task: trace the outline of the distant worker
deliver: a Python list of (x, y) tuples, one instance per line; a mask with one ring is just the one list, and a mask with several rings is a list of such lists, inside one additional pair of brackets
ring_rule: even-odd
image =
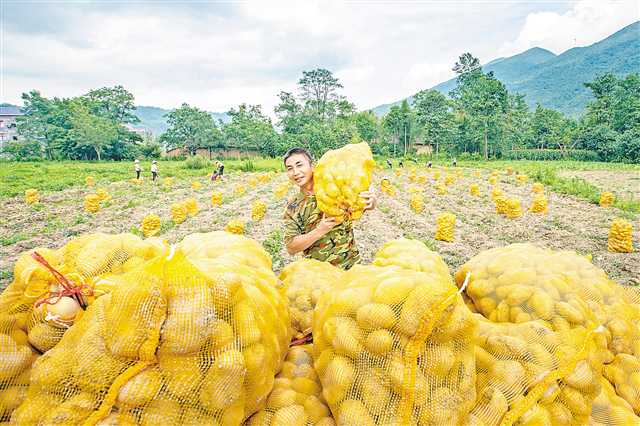
[(399, 167), (402, 168), (403, 168), (403, 162), (401, 159), (399, 162)]
[(432, 168), (432, 162), (430, 161), (428, 161), (427, 166), (427, 168)]
[(136, 179), (140, 179), (141, 171), (140, 161), (137, 158), (134, 163), (135, 170), (136, 174)]
[(455, 157), (454, 157), (452, 162), (453, 166), (454, 167), (458, 166), (457, 165), (457, 162)]
[(152, 163), (151, 168), (152, 177), (152, 181), (156, 182), (155, 181), (158, 175), (158, 170), (157, 161), (154, 160)]
[(393, 168), (392, 163), (390, 160), (391, 159), (386, 159), (387, 166), (391, 169)]
[(211, 176), (211, 181), (215, 181), (218, 177), (221, 180), (223, 180), (224, 165), (221, 161), (216, 161), (216, 165), (217, 169), (216, 170)]

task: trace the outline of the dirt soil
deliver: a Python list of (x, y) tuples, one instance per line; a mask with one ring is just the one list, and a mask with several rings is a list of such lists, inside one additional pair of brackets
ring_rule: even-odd
[[(524, 216), (511, 220), (497, 214), (490, 196), (491, 186), (488, 182), (488, 171), (457, 169), (460, 176), (447, 188), (447, 195), (436, 195), (433, 171), (418, 170), (418, 174), (428, 175), (427, 185), (420, 185), (425, 199), (425, 210), (419, 214), (412, 211), (409, 204), (409, 188), (416, 185), (410, 183), (406, 171), (399, 177), (389, 171), (378, 172), (373, 180), (377, 189), (383, 176), (389, 178), (398, 191), (394, 198), (380, 193), (378, 209), (367, 213), (355, 224), (355, 234), (364, 262), (369, 262), (383, 242), (403, 236), (419, 239), (441, 254), (453, 272), (468, 259), (483, 250), (518, 242), (530, 242), (555, 249), (568, 249), (593, 256), (593, 262), (605, 270), (610, 277), (623, 284), (640, 284), (640, 224), (636, 216), (633, 238), (636, 252), (630, 254), (608, 253), (607, 246), (609, 226), (619, 213), (616, 208), (602, 208), (575, 198), (548, 192), (549, 212), (545, 215), (526, 212), (533, 199), (531, 183), (517, 184), (513, 176), (501, 175), (499, 184), (506, 194), (521, 200)], [(228, 220), (239, 218), (246, 221), (246, 235), (260, 242), (275, 241), (274, 270), (296, 259), (287, 254), (281, 241), (282, 217), (286, 199), (276, 199), (273, 189), (287, 180), (285, 174), (276, 175), (270, 182), (251, 188), (248, 184), (249, 177), (258, 175), (237, 173), (226, 177), (224, 182), (212, 183), (204, 176), (198, 179), (202, 184), (202, 190), (191, 190), (192, 179), (177, 180), (171, 189), (149, 182), (137, 186), (127, 181), (114, 182), (104, 187), (112, 197), (97, 214), (85, 213), (83, 207), (84, 196), (96, 190), (84, 187), (74, 188), (43, 196), (39, 204), (28, 206), (21, 197), (0, 200), (0, 237), (2, 241), (0, 248), (0, 289), (9, 283), (14, 262), (21, 252), (36, 247), (58, 248), (77, 235), (90, 232), (120, 233), (138, 229), (145, 214), (158, 213), (163, 223), (162, 237), (173, 243), (180, 241), (186, 234), (223, 229)], [(172, 225), (170, 213), (170, 204), (195, 196), (200, 207), (199, 214), (179, 225)], [(626, 188), (633, 190), (633, 176), (622, 179), (619, 172), (572, 172), (608, 189), (631, 182)], [(450, 211), (456, 215), (455, 240), (451, 243), (434, 240), (437, 214)], [(251, 222), (251, 202), (261, 198), (268, 206), (265, 218), (257, 223)], [(224, 192), (223, 206), (211, 207), (210, 194), (214, 189)], [(480, 197), (471, 196), (468, 187), (472, 182), (480, 185)], [(237, 196), (233, 188), (243, 183), (247, 192)]]

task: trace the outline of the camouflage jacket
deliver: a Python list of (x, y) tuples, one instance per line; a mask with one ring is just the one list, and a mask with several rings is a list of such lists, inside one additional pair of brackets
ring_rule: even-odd
[[(347, 220), (334, 227), (334, 228), (303, 251), (305, 257), (327, 262), (344, 269), (349, 269), (361, 259), (356, 245), (351, 221)], [(285, 244), (287, 244), (295, 237), (309, 232), (316, 228), (323, 215), (318, 208), (315, 195), (306, 195), (301, 191), (289, 199), (284, 215), (285, 228), (284, 235)]]

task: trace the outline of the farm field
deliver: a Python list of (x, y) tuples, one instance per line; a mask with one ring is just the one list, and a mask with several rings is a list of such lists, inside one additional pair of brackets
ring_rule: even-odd
[[(527, 212), (533, 200), (532, 179), (525, 183), (516, 182), (515, 176), (503, 172), (510, 163), (489, 163), (480, 167), (466, 162), (456, 169), (416, 169), (417, 176), (425, 176), (426, 185), (409, 182), (409, 168), (402, 169), (400, 177), (390, 170), (378, 170), (373, 180), (379, 195), (378, 209), (365, 214), (354, 226), (356, 237), (364, 262), (369, 262), (378, 248), (385, 242), (402, 236), (418, 239), (440, 253), (453, 271), (472, 256), (483, 250), (518, 242), (529, 242), (556, 249), (570, 249), (589, 256), (614, 279), (622, 284), (635, 285), (640, 284), (640, 213), (635, 209), (639, 202), (637, 180), (640, 170), (637, 166), (614, 166), (621, 170), (598, 170), (600, 166), (586, 163), (583, 170), (566, 170), (557, 174), (578, 179), (602, 190), (610, 190), (626, 202), (622, 207), (602, 208), (592, 202), (600, 194), (577, 195), (555, 192), (552, 187), (544, 187), (550, 206), (547, 215)], [(130, 182), (130, 163), (90, 163), (67, 167), (54, 163), (42, 163), (37, 170), (30, 169), (32, 165), (14, 164), (4, 167), (0, 203), (3, 214), (0, 220), (0, 287), (4, 287), (11, 279), (13, 264), (21, 252), (37, 246), (59, 247), (74, 236), (91, 232), (139, 232), (141, 221), (147, 214), (156, 213), (161, 219), (160, 237), (174, 243), (190, 233), (222, 230), (230, 219), (240, 219), (246, 222), (245, 234), (263, 244), (272, 257), (276, 272), (295, 259), (287, 254), (282, 241), (281, 218), (287, 198), (277, 198), (273, 190), (288, 180), (283, 172), (271, 172), (272, 178), (267, 183), (259, 183), (257, 178), (268, 170), (279, 170), (277, 159), (252, 164), (259, 172), (241, 172), (242, 163), (233, 164), (223, 182), (211, 183), (208, 178), (209, 169), (185, 169), (181, 162), (160, 162), (161, 180), (155, 184), (145, 179), (140, 186)], [(607, 241), (610, 224), (618, 216), (633, 222), (634, 253), (624, 254), (607, 252)], [(488, 180), (492, 168), (500, 171), (498, 186), (509, 196), (520, 200), (524, 213), (520, 218), (510, 219), (497, 214), (490, 194), (492, 187)], [(436, 216), (444, 211), (456, 214), (455, 237), (452, 243), (435, 240)], [(179, 225), (171, 220), (170, 205), (190, 197), (196, 198), (200, 212)], [(110, 197), (96, 214), (83, 211), (84, 196), (104, 187)], [(263, 220), (256, 222), (251, 221), (251, 203), (258, 199), (266, 202), (267, 210)], [(422, 191), (426, 206), (420, 214), (411, 209), (409, 199), (418, 186)], [(456, 176), (444, 195), (436, 195), (435, 173), (443, 180), (446, 173)], [(23, 193), (29, 186), (40, 190), (40, 202), (32, 205), (25, 204)], [(388, 178), (397, 191), (393, 197), (379, 191), (382, 178)], [(222, 206), (212, 207), (210, 199), (212, 191), (222, 191)], [(543, 164), (511, 164), (515, 170), (526, 171)], [(479, 197), (470, 195), (468, 186), (473, 183), (479, 184)], [(86, 187), (84, 179), (88, 175), (94, 176), (96, 182), (93, 188)], [(162, 178), (174, 176), (174, 186), (164, 187)], [(194, 181), (200, 182), (201, 189), (191, 188)], [(240, 184), (246, 191), (240, 195), (236, 190)]]

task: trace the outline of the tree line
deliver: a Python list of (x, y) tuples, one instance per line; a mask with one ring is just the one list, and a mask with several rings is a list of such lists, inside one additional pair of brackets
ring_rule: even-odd
[(51, 159), (129, 159), (142, 156), (157, 157), (162, 149), (178, 148), (186, 154), (195, 154), (198, 149), (251, 151), (266, 156), (279, 156), (294, 146), (303, 146), (316, 156), (350, 142), (369, 141), (375, 154), (393, 157), (413, 156), (418, 151), (431, 155), (445, 155), (475, 158), (571, 159), (640, 162), (640, 77), (637, 73), (621, 77), (606, 73), (585, 84), (594, 94), (582, 117), (576, 119), (540, 105), (531, 111), (523, 96), (509, 91), (491, 72), (485, 73), (478, 59), (468, 52), (459, 57), (453, 68), (457, 75), (457, 85), (447, 96), (435, 90), (424, 90), (414, 95), (412, 100), (394, 106), (380, 119), (372, 111), (357, 111), (354, 104), (341, 94), (342, 84), (329, 70), (320, 68), (304, 72), (298, 82), (296, 93), (283, 91), (278, 94), (279, 102), (274, 111), (275, 122), (257, 105), (242, 104), (228, 111), (229, 122), (215, 121), (209, 113), (186, 103), (166, 115), (168, 129), (158, 138), (142, 137), (126, 127), (137, 123), (133, 95), (120, 86), (97, 89), (77, 98), (63, 99), (46, 99), (37, 91), (23, 94), (24, 116), (18, 118), (18, 131), (25, 140), (7, 144), (4, 152), (16, 158), (35, 157)]

